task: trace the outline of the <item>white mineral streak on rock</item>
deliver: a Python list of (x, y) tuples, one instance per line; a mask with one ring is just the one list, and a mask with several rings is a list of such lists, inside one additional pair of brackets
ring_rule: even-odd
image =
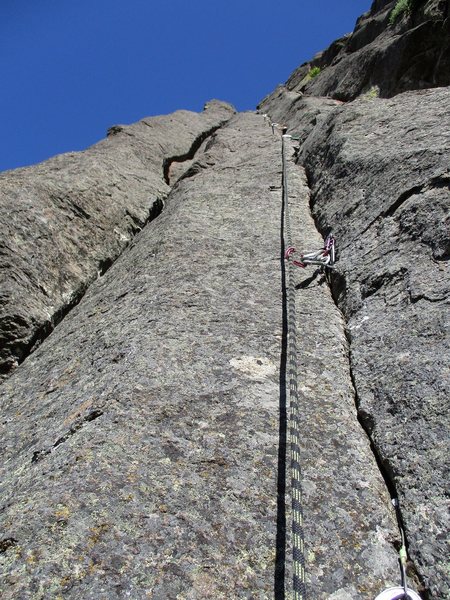
[(270, 376), (276, 373), (277, 367), (269, 360), (263, 357), (244, 356), (239, 358), (234, 358), (230, 360), (231, 366), (251, 379), (259, 380)]

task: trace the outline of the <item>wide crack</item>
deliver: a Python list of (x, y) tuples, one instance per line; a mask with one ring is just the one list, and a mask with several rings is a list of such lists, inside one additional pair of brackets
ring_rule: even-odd
[(188, 152), (181, 155), (175, 155), (164, 160), (163, 165), (163, 174), (165, 182), (170, 186), (172, 185), (170, 171), (173, 163), (180, 163), (193, 160), (196, 154), (205, 140), (210, 137), (227, 122), (225, 121), (220, 124), (211, 128), (203, 133), (195, 139)]
[[(373, 438), (374, 423), (372, 416), (361, 410), (357, 384), (355, 378), (352, 361), (352, 344), (348, 326), (348, 321), (341, 309), (341, 303), (346, 293), (346, 280), (344, 275), (336, 270), (331, 270), (327, 281), (333, 301), (340, 313), (345, 324), (345, 334), (348, 342), (349, 350), (348, 358), (349, 364), (349, 371), (353, 389), (357, 420), (366, 435), (381, 476), (385, 484), (391, 500), (398, 499), (394, 473), (388, 458), (383, 457)], [(408, 553), (408, 575), (419, 590), (423, 600), (431, 599), (430, 593), (425, 584), (424, 579)], [(310, 193), (310, 212), (317, 230), (324, 237), (330, 233), (330, 228), (321, 223), (315, 214), (313, 207), (317, 202), (317, 197), (313, 198), (311, 182), (311, 174), (303, 164)], [(400, 504), (397, 514), (398, 525), (405, 531)], [(398, 552), (400, 546), (400, 540), (393, 544)], [(408, 540), (405, 533), (406, 548), (409, 548)], [(399, 579), (401, 574), (399, 566)]]
[[(129, 211), (125, 211), (130, 225), (131, 237), (120, 249), (117, 253), (100, 260), (96, 266), (97, 275), (93, 275), (83, 282), (79, 286), (72, 294), (69, 300), (52, 314), (50, 318), (38, 326), (29, 340), (22, 343), (12, 336), (15, 332), (11, 331), (11, 338), (14, 342), (15, 356), (11, 356), (11, 360), (5, 360), (0, 366), (0, 384), (16, 370), (49, 336), (54, 330), (81, 301), (89, 288), (99, 277), (103, 277), (109, 270), (140, 232), (156, 219), (164, 209), (166, 197), (154, 200), (149, 208), (147, 217), (143, 222)], [(170, 185), (170, 167), (175, 162), (180, 163), (193, 160), (196, 154), (206, 139), (212, 136), (215, 132), (226, 124), (227, 120), (203, 132), (195, 139), (186, 153), (169, 157), (163, 161), (162, 170), (163, 179)], [(11, 361), (15, 363), (11, 368)]]

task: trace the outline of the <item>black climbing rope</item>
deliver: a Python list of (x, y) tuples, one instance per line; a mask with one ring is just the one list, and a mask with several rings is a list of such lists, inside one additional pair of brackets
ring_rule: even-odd
[[(293, 600), (306, 600), (305, 552), (304, 543), (302, 493), (302, 483), (300, 453), (300, 417), (297, 381), (297, 340), (295, 306), (295, 283), (294, 276), (295, 268), (292, 258), (288, 258), (287, 316), (288, 320), (288, 370), (290, 410), (289, 436), (290, 440), (292, 515), (292, 547), (293, 569)], [(292, 239), (288, 198), (287, 165), (285, 141), (288, 137), (282, 136), (282, 163), (283, 167), (282, 176), (284, 218), (285, 222), (285, 249), (292, 247)]]
[[(335, 258), (334, 237), (330, 234), (325, 241), (324, 248), (315, 253), (301, 255), (301, 262), (294, 260), (295, 249), (292, 245), (292, 239), (288, 195), (286, 141), (291, 138), (282, 127), (282, 172), (284, 227), (285, 237), (284, 241), (285, 257), (288, 261), (288, 285), (286, 297), (288, 328), (288, 364), (287, 375), (289, 382), (290, 418), (289, 429), (291, 468), (292, 511), (292, 546), (293, 568), (293, 600), (306, 600), (305, 553), (303, 523), (302, 482), (300, 451), (300, 413), (297, 382), (297, 341), (295, 303), (295, 282), (294, 275), (296, 266), (304, 267), (308, 264), (318, 264), (324, 268), (333, 266)], [(394, 498), (393, 503), (395, 508), (401, 537), (401, 546), (399, 552), (399, 560), (402, 583), (401, 587), (393, 587), (385, 590), (377, 596), (375, 600), (420, 600), (420, 595), (407, 587), (407, 575), (406, 571), (407, 557), (405, 533), (402, 524), (398, 500)], [(279, 125), (268, 120), (273, 132)]]

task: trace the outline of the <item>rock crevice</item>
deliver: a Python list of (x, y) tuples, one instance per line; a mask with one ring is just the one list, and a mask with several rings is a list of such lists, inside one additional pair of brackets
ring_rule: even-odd
[[(387, 100), (363, 97), (348, 104), (329, 106), (329, 99), (313, 98), (318, 113), (312, 121), (308, 114), (309, 99), (280, 88), (260, 104), (260, 109), (287, 126), (298, 142), (297, 161), (305, 168), (311, 190), (310, 208), (319, 231), (324, 235), (333, 231), (338, 241), (338, 265), (332, 276), (333, 296), (347, 323), (352, 375), (358, 399), (358, 409), (378, 459), (399, 498), (412, 561), (415, 565), (423, 597), (446, 597), (450, 586), (442, 558), (446, 552), (444, 540), (449, 524), (445, 514), (447, 501), (440, 482), (446, 479), (448, 463), (443, 422), (448, 416), (448, 346), (446, 309), (449, 297), (448, 276), (449, 235), (448, 230), (449, 177), (449, 88), (408, 92)], [(419, 517), (417, 505), (424, 509)], [(296, 135), (301, 126), (304, 135)]]
[[(374, 441), (372, 433), (375, 425), (372, 415), (368, 414), (362, 409), (352, 368), (351, 351), (351, 338), (344, 315), (340, 312), (340, 305), (335, 294), (331, 294), (335, 305), (345, 324), (344, 332), (348, 341), (348, 358), (349, 372), (352, 384), (355, 412), (356, 417), (362, 429), (366, 436), (381, 477), (385, 484), (387, 492), (392, 501), (397, 503), (398, 507), (396, 514), (398, 521), (398, 526), (404, 531), (404, 525), (402, 517), (401, 507), (398, 503), (398, 495), (395, 482), (395, 477), (389, 461), (382, 454)], [(408, 565), (408, 575), (414, 582), (416, 589), (420, 589), (422, 598), (426, 600), (430, 597), (420, 573), (410, 558)], [(316, 288), (324, 283), (324, 273), (318, 268), (311, 277), (305, 279), (297, 285), (297, 290), (307, 290)], [(319, 232), (318, 223), (314, 220), (313, 201), (313, 191), (305, 168), (305, 179), (308, 186), (310, 217)], [(367, 297), (376, 292), (387, 281), (383, 278), (364, 296)], [(400, 530), (398, 536), (390, 542), (398, 552), (401, 544)], [(435, 184), (439, 185), (442, 181), (439, 177), (432, 181), (426, 186), (431, 188)], [(324, 238), (333, 230), (330, 226), (321, 232)], [(298, 159), (298, 147), (295, 147), (294, 155)], [(406, 548), (410, 547), (405, 534)], [(401, 572), (399, 568), (398, 575), (400, 581)], [(311, 286), (318, 278), (319, 282)], [(334, 285), (330, 285), (331, 293)], [(420, 189), (426, 188), (424, 184)], [(305, 225), (303, 220), (301, 226)], [(303, 304), (300, 298), (299, 303)], [(321, 199), (316, 199), (319, 203)], [(333, 278), (333, 272), (330, 277)]]
[[(164, 180), (166, 167), (174, 160), (194, 156), (202, 142), (234, 114), (232, 106), (212, 100), (201, 114), (180, 111), (166, 117), (154, 117), (129, 126), (116, 126), (110, 129), (108, 138), (84, 152), (58, 156), (37, 166), (4, 173), (0, 177), (0, 198), (4, 215), (1, 271), (3, 286), (0, 302), (0, 377), (5, 377), (33, 351), (80, 300), (94, 280), (105, 273), (138, 232), (159, 214), (170, 188)], [(34, 246), (26, 242), (31, 236), (35, 241)]]
[[(127, 595), (137, 598), (214, 597), (250, 598), (287, 597), (289, 585), (289, 535), (284, 529), (283, 506), (290, 506), (282, 485), (284, 464), (278, 447), (284, 423), (280, 363), (283, 327), (280, 263), (281, 145), (261, 116), (242, 114), (219, 130), (200, 161), (205, 166), (177, 183), (161, 216), (142, 232), (103, 277), (90, 286), (83, 299), (54, 332), (1, 387), (2, 411), (6, 418), (2, 435), (2, 527), (5, 539), (18, 540), (3, 554), (5, 599), (41, 589), (70, 598)], [(356, 420), (343, 323), (325, 284), (310, 289), (304, 285), (298, 317), (302, 332), (301, 381), (304, 444), (305, 526), (308, 540), (309, 584), (317, 600), (336, 594), (357, 600), (396, 582), (395, 520), (366, 438)], [(292, 219), (301, 225), (298, 243), (307, 247), (321, 242), (309, 213), (309, 194), (302, 169), (290, 162)], [(287, 571), (279, 562), (288, 557)]]
[[(189, 163), (183, 167), (185, 167), (183, 171), (187, 171), (198, 152), (206, 140), (212, 136), (218, 129), (224, 125), (226, 121), (217, 126), (215, 126), (207, 131), (202, 133), (194, 142), (188, 152), (184, 153), (185, 154), (170, 157), (164, 160), (163, 167), (164, 179), (168, 185), (173, 185), (171, 170), (175, 163)], [(178, 167), (177, 179), (183, 176), (183, 172), (180, 172)]]

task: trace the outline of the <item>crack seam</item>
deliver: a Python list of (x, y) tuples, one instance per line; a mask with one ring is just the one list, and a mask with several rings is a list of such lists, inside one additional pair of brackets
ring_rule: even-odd
[(443, 187), (450, 185), (450, 177), (445, 173), (432, 178), (428, 181), (417, 185), (401, 193), (396, 201), (374, 218), (359, 234), (361, 236), (379, 220), (388, 217), (392, 217), (397, 210), (412, 196), (423, 193), (432, 189)]
[[(361, 410), (357, 386), (353, 370), (351, 348), (351, 338), (347, 320), (341, 309), (333, 291), (333, 281), (337, 274), (331, 272), (329, 284), (330, 292), (335, 305), (341, 314), (345, 329), (348, 345), (348, 366), (353, 389), (357, 420), (367, 437), (372, 453), (391, 499), (398, 499), (393, 472), (388, 460), (383, 460), (372, 436), (374, 425), (371, 415)], [(444, 185), (450, 181), (447, 175), (442, 174), (421, 185), (414, 187), (400, 195), (397, 201), (370, 223), (363, 233), (379, 218), (385, 216), (392, 216), (397, 209), (410, 197), (415, 194), (417, 189), (422, 192), (432, 188), (433, 184)], [(425, 586), (423, 578), (411, 557), (408, 553), (408, 560), (411, 567), (413, 579), (422, 588), (420, 592), (423, 600), (429, 600), (430, 596), (428, 590)], [(328, 233), (329, 228), (321, 227), (313, 211), (313, 197), (310, 181), (310, 174), (305, 167), (306, 180), (310, 191), (310, 213), (317, 229), (321, 234)], [(400, 506), (397, 511), (397, 516), (404, 532), (405, 530)], [(409, 547), (405, 531), (405, 538), (406, 548)]]
[[(159, 197), (155, 199), (149, 209), (147, 218), (142, 222), (127, 209), (125, 209), (125, 215), (131, 222), (131, 237), (119, 250), (117, 254), (98, 261), (94, 268), (97, 274), (90, 277), (72, 292), (70, 299), (59, 307), (50, 318), (44, 321), (32, 334), (28, 343), (24, 345), (21, 355), (15, 357), (15, 368), (12, 369), (9, 361), (6, 365), (4, 370), (0, 367), (0, 386), (2, 382), (1, 376), (4, 375), (4, 380), (20, 365), (50, 336), (53, 331), (81, 301), (90, 287), (99, 277), (103, 277), (135, 239), (137, 234), (160, 215), (165, 206), (166, 195), (164, 198)], [(170, 167), (173, 162), (182, 162), (193, 159), (198, 150), (204, 141), (227, 123), (229, 118), (201, 133), (194, 141), (189, 149), (185, 154), (172, 157), (164, 160), (163, 165), (163, 176), (167, 184), (168, 180)], [(87, 212), (85, 218), (90, 218)], [(71, 207), (74, 212), (72, 201)]]
[(205, 140), (210, 137), (219, 129), (225, 125), (228, 121), (228, 119), (212, 127), (209, 130), (205, 131), (196, 138), (187, 152), (180, 155), (174, 155), (163, 160), (163, 176), (167, 185), (171, 186), (170, 179), (170, 168), (174, 162), (181, 163), (189, 160), (193, 160), (196, 154)]
[(46, 456), (50, 454), (59, 446), (64, 443), (77, 432), (79, 431), (88, 423), (95, 420), (104, 414), (103, 410), (98, 409), (94, 409), (89, 413), (81, 420), (72, 425), (68, 431), (56, 440), (56, 442), (50, 447), (46, 449), (39, 450), (34, 452), (31, 461), (33, 464), (38, 462)]

